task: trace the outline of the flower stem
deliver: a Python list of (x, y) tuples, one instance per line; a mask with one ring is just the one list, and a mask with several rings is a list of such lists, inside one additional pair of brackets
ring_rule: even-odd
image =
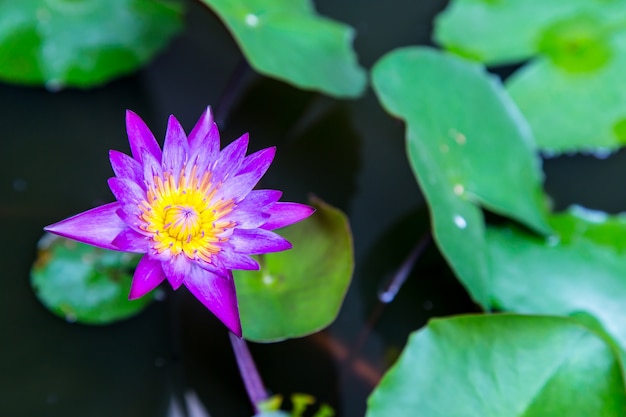
[(233, 332), (229, 332), (230, 339), (236, 359), (241, 376), (249, 398), (252, 404), (255, 414), (260, 412), (259, 404), (268, 398), (267, 393), (249, 350), (245, 340), (236, 336)]
[(426, 231), (392, 276), (390, 280), (386, 282), (383, 288), (378, 294), (378, 301), (375, 308), (371, 313), (366, 323), (351, 349), (350, 360), (353, 360), (366, 342), (372, 330), (377, 323), (386, 305), (392, 302), (408, 277), (414, 265), (431, 243), (432, 239), (431, 231)]
[(422, 237), (397, 270), (385, 286), (384, 289), (379, 292), (378, 297), (379, 301), (384, 304), (387, 304), (393, 301), (398, 292), (405, 282), (414, 265), (419, 258), (431, 242), (431, 234), (429, 230)]

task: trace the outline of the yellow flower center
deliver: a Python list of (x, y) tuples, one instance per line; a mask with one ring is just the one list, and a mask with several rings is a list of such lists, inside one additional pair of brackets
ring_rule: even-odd
[(228, 239), (222, 236), (228, 229), (234, 227), (234, 223), (222, 219), (233, 210), (234, 204), (232, 200), (226, 201), (214, 198), (217, 188), (211, 181), (211, 175), (209, 171), (198, 177), (194, 167), (189, 178), (185, 177), (183, 169), (177, 182), (171, 173), (165, 173), (163, 177), (154, 176), (154, 186), (149, 187), (146, 194), (146, 200), (141, 203), (140, 208), (142, 212), (141, 217), (143, 221), (142, 229), (150, 233), (153, 241), (153, 247), (159, 254), (168, 251), (173, 256), (183, 255), (191, 260), (200, 260), (206, 262), (211, 262), (211, 258), (220, 251), (220, 243)]

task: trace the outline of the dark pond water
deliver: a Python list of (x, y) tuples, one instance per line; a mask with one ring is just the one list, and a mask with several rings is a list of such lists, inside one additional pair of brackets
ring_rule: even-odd
[[(0, 85), (0, 192), (2, 288), (0, 292), (0, 416), (127, 417), (183, 416), (172, 406), (194, 397), (213, 417), (252, 415), (224, 328), (184, 290), (172, 292), (137, 317), (109, 326), (93, 327), (67, 323), (49, 314), (36, 300), (29, 285), (29, 272), (44, 225), (112, 199), (105, 180), (112, 175), (107, 156), (109, 149), (128, 150), (124, 124), (124, 109), (131, 108), (143, 117), (159, 139), (163, 137), (168, 115), (174, 113), (188, 130), (208, 103), (216, 107), (224, 144), (249, 130), (252, 150), (278, 145), (277, 160), (263, 181), (263, 187), (285, 190), (285, 200), (304, 201), (311, 192), (344, 210), (350, 218), (354, 236), (356, 260), (355, 277), (338, 320), (324, 332), (305, 338), (269, 345), (251, 344), (251, 349), (267, 387), (275, 393), (305, 392), (334, 407), (338, 416), (363, 416), (368, 393), (402, 348), (409, 332), (423, 326), (429, 318), (476, 310), (431, 244), (413, 271), (398, 297), (380, 313), (366, 339), (362, 334), (377, 310), (376, 292), (428, 228), (428, 215), (404, 154), (403, 125), (386, 115), (371, 92), (357, 101), (338, 101), (257, 76), (246, 68), (233, 41), (213, 15), (197, 3), (189, 3), (188, 28), (154, 63), (139, 73), (94, 90), (51, 93), (38, 89)], [(359, 35), (355, 43), (362, 63), (368, 67), (384, 53), (398, 46), (429, 43), (432, 17), (446, 5), (444, 1), (358, 2), (324, 0), (316, 2), (319, 11), (354, 25)], [(547, 189), (559, 209), (573, 202), (614, 212), (626, 209), (624, 153), (601, 161), (591, 157), (567, 157), (546, 161)], [(191, 417), (195, 406), (193, 401), (187, 405)], [(233, 84), (233, 72), (242, 75)]]

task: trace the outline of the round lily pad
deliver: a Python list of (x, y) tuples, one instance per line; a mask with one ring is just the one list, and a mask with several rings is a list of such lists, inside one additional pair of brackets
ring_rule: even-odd
[(86, 324), (106, 324), (132, 316), (138, 313), (154, 299), (154, 292), (137, 300), (127, 300), (133, 273), (141, 255), (106, 250), (94, 247), (53, 235), (46, 235), (39, 241), (39, 255), (31, 271), (31, 284), (37, 297), (47, 309), (70, 322), (78, 322)]
[(113, 78), (133, 71), (151, 59), (182, 28), (182, 8), (179, 3), (162, 0), (21, 0), (0, 2), (0, 80), (21, 84), (44, 85), (53, 90), (68, 86), (85, 88), (104, 83)]
[(234, 271), (244, 338), (260, 342), (269, 342), (308, 335), (328, 326), (337, 316), (351, 279), (354, 266), (352, 238), (347, 218), (343, 212), (315, 198), (312, 202), (317, 211), (310, 218), (278, 231), (293, 244), (293, 248), (284, 252), (272, 253), (257, 257), (262, 268), (258, 271)]

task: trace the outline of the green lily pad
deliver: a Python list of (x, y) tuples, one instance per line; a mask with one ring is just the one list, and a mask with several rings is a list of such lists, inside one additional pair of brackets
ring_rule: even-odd
[(622, 417), (626, 408), (626, 393), (618, 361), (610, 347), (597, 335), (568, 318), (507, 315), (482, 315), (433, 320), (424, 329), (412, 334), (399, 360), (388, 372), (369, 398), (367, 417), (473, 417), (496, 416), (519, 417), (546, 417), (551, 416), (586, 417), (592, 416)]
[(317, 199), (312, 199), (311, 203), (318, 210), (308, 219), (280, 230), (279, 233), (293, 243), (293, 248), (287, 251), (258, 256), (261, 267), (261, 271), (233, 271), (236, 285), (244, 338), (260, 342), (271, 342), (308, 335), (328, 326), (337, 316), (351, 279), (354, 266), (352, 237), (347, 218), (341, 211)]
[(48, 234), (39, 243), (39, 255), (31, 271), (31, 284), (37, 297), (48, 310), (70, 322), (77, 322), (85, 324), (106, 324), (135, 315), (145, 308), (154, 298), (153, 293), (136, 300), (128, 300), (128, 296), (133, 272), (140, 258), (139, 255), (105, 250)]
[(532, 127), (539, 147), (548, 154), (577, 151), (599, 152), (603, 155), (626, 144), (626, 93), (614, 86), (620, 84), (626, 69), (626, 27), (622, 24), (626, 16), (626, 9), (620, 1), (577, 0), (563, 1), (519, 0), (497, 1), (458, 0), (452, 2), (446, 10), (438, 16), (435, 37), (447, 49), (491, 65), (505, 64), (531, 58), (536, 58), (519, 70), (507, 82), (507, 88)]
[(489, 291), (489, 275), (486, 255), (485, 228), (481, 207), (514, 219), (541, 233), (549, 233), (541, 187), (542, 175), (532, 136), (523, 118), (498, 81), (487, 74), (482, 66), (451, 55), (426, 48), (405, 48), (386, 55), (373, 67), (373, 86), (382, 104), (391, 113), (407, 121), (407, 149), (409, 160), (431, 211), (434, 235), (441, 250), (474, 299), (486, 308), (490, 306)]
[(89, 87), (101, 84), (115, 77), (130, 73), (148, 61), (169, 42), (182, 26), (182, 9), (178, 3), (162, 0), (21, 0), (0, 2), (0, 80), (21, 84), (44, 85), (52, 89), (67, 87)]
[(592, 0), (547, 1), (542, 0), (453, 0), (443, 12), (436, 17), (434, 39), (447, 49), (480, 61), (489, 65), (498, 65), (521, 61), (531, 57), (539, 52), (544, 29), (576, 12), (589, 9), (596, 10), (606, 6), (607, 2)]
[(604, 213), (574, 207), (567, 212), (552, 216), (550, 222), (556, 234), (546, 239), (539, 238), (513, 226), (489, 228), (487, 232), (487, 243), (492, 275), (493, 304), (500, 309), (523, 313), (565, 315), (577, 316), (581, 314), (594, 318), (607, 334), (617, 342), (622, 352), (626, 352), (626, 252), (626, 216), (610, 216)]
[(353, 29), (346, 25), (320, 16), (316, 13), (310, 0), (201, 0), (206, 4), (221, 18), (231, 32), (251, 66), (259, 73), (285, 81), (304, 89), (318, 90), (337, 97), (358, 97), (364, 92), (366, 85), (366, 75), (364, 69), (360, 67), (351, 45), (354, 35)]
[[(623, 36), (614, 38), (610, 44), (610, 50), (605, 46), (590, 46), (592, 59), (583, 64), (568, 61), (568, 57), (543, 58), (535, 60), (516, 72), (507, 82), (507, 89), (531, 124), (539, 145), (544, 150), (551, 153), (557, 153), (573, 151), (611, 151), (626, 144), (626, 91), (615, 87), (621, 83), (626, 70), (626, 32)], [(591, 66), (588, 71), (568, 70), (562, 66), (584, 65)]]

